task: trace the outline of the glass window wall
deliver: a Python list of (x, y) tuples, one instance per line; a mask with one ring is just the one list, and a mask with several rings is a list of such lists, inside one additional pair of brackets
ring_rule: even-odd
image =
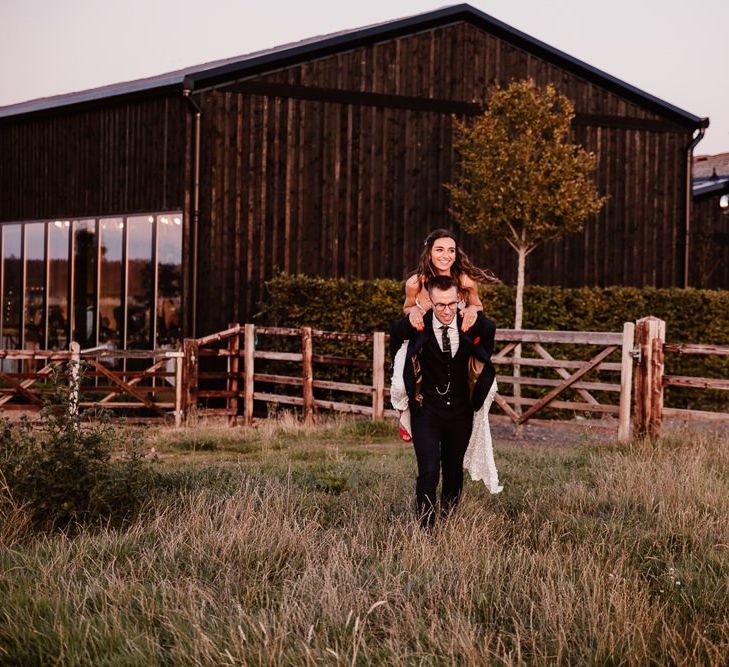
[(70, 340), (78, 341), (83, 349), (101, 344), (138, 349), (175, 346), (181, 341), (182, 215), (173, 212), (109, 218), (10, 223), (0, 224), (0, 347), (6, 349), (33, 348), (66, 349)]
[(181, 291), (182, 263), (181, 228), (182, 220), (180, 215), (160, 215), (158, 219), (158, 278), (157, 301), (157, 340), (159, 348), (172, 346), (181, 339)]
[(48, 349), (66, 349), (68, 345), (69, 307), (68, 309), (70, 284), (69, 265), (70, 220), (63, 221), (57, 220), (48, 224), (49, 241), (48, 246), (48, 306), (47, 315)]
[(153, 260), (154, 250), (153, 245), (155, 216), (136, 216), (127, 218), (127, 300), (126, 345), (128, 349), (146, 349), (151, 347), (152, 335), (152, 308), (155, 278)]
[(97, 329), (97, 310), (96, 306), (98, 253), (97, 243), (96, 220), (75, 220), (73, 224), (73, 245), (74, 249), (73, 274), (73, 311), (74, 315), (72, 337), (80, 344), (82, 349), (95, 347), (97, 343), (96, 333)]
[(24, 349), (45, 349), (45, 309), (46, 275), (45, 265), (46, 249), (46, 223), (33, 223), (25, 225), (25, 288), (24, 311), (24, 326), (25, 334), (23, 344)]
[(3, 349), (20, 349), (22, 344), (22, 314), (23, 278), (22, 255), (22, 238), (23, 230), (21, 224), (12, 224), (3, 226), (2, 233), (2, 309), (1, 336)]
[(114, 348), (123, 348), (122, 328), (123, 318), (123, 249), (124, 223), (122, 218), (101, 219), (99, 224), (100, 238), (99, 311), (99, 344), (105, 344)]

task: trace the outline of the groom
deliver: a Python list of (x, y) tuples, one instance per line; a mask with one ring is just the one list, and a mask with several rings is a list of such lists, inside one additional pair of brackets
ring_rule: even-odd
[(413, 442), (417, 460), (416, 507), (422, 528), (431, 528), (435, 522), (436, 491), (442, 466), (441, 514), (445, 516), (458, 503), (463, 483), (463, 461), (471, 433), (474, 411), (481, 407), (495, 378), (495, 372), (490, 360), (494, 345), (495, 324), (479, 312), (475, 323), (466, 333), (461, 330), (461, 318), (457, 316), (458, 284), (449, 276), (436, 276), (426, 285), (433, 308), (423, 316), (424, 329), (418, 332), (406, 317), (394, 323), (391, 330), (392, 349), (398, 349), (403, 340), (409, 340), (404, 372), (404, 381), (411, 413)]

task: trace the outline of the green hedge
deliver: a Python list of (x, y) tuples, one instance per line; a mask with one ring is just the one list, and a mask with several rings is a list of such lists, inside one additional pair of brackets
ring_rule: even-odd
[[(619, 287), (565, 289), (557, 287), (527, 286), (525, 291), (524, 328), (535, 329), (621, 331), (624, 323), (652, 314), (667, 322), (667, 341), (672, 342), (729, 344), (729, 291)], [(303, 276), (279, 275), (267, 283), (267, 302), (260, 305), (260, 311), (256, 317), (257, 323), (281, 326), (307, 326), (327, 330), (355, 332), (387, 331), (391, 322), (402, 314), (403, 282), (394, 280), (350, 281)], [(511, 328), (514, 317), (514, 287), (498, 286), (481, 290), (485, 312), (501, 328)]]
[[(729, 291), (619, 287), (566, 289), (550, 286), (527, 286), (525, 291), (524, 329), (622, 331), (623, 323), (651, 315), (666, 320), (666, 341), (729, 345)], [(402, 314), (403, 282), (393, 280), (341, 280), (281, 274), (267, 283), (267, 297), (255, 319), (257, 323), (278, 326), (310, 326), (316, 329), (346, 332), (388, 331), (391, 322)], [(672, 355), (666, 357), (667, 373), (711, 377), (729, 377), (729, 358)], [(512, 328), (514, 316), (514, 287), (499, 286), (481, 289), (485, 312), (501, 328)], [(701, 409), (729, 409), (729, 392), (688, 390), (668, 388), (666, 399), (668, 405)], [(341, 349), (339, 354), (349, 354), (353, 351)]]
[(266, 283), (267, 302), (260, 304), (260, 312), (254, 318), (258, 324), (287, 327), (310, 326), (316, 329), (345, 332), (368, 333), (375, 331), (389, 330), (390, 323), (402, 314), (403, 282), (394, 280), (350, 281), (304, 276), (289, 276), (283, 273)]

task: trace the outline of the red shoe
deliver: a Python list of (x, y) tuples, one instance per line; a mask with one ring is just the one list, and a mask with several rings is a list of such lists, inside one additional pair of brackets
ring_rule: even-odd
[(399, 435), (402, 440), (407, 443), (412, 441), (412, 439), (411, 435), (400, 423), (399, 428)]

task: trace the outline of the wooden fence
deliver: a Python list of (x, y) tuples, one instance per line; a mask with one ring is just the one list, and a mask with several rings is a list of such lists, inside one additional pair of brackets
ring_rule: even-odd
[[(71, 381), (65, 367), (86, 365), (77, 400), (78, 408), (102, 408), (123, 413), (128, 417), (141, 411), (144, 419), (159, 418), (181, 425), (194, 415), (225, 417), (228, 424), (253, 422), (255, 402), (299, 407), (307, 423), (319, 409), (364, 414), (376, 419), (397, 414), (386, 408), (387, 336), (382, 332), (363, 334), (328, 332), (308, 328), (257, 327), (252, 324), (234, 324), (226, 330), (197, 339), (185, 339), (181, 351), (81, 350), (73, 342), (69, 351), (0, 350), (0, 409), (39, 409), (52, 389), (51, 376), (61, 371), (62, 381)], [(496, 334), (497, 348), (492, 358), (500, 388), (494, 407), (515, 424), (524, 424), (550, 409), (558, 416), (600, 415), (589, 423), (613, 429), (622, 442), (631, 436), (631, 400), (634, 396), (633, 427), (635, 434), (657, 437), (664, 417), (690, 420), (699, 419), (729, 422), (729, 414), (664, 406), (664, 388), (671, 386), (729, 390), (729, 380), (665, 374), (664, 359), (665, 354), (693, 354), (729, 356), (729, 347), (665, 343), (665, 323), (655, 318), (644, 318), (635, 324), (626, 322), (622, 332), (574, 332), (499, 329)], [(322, 345), (360, 346), (357, 357), (321, 353)], [(342, 381), (321, 370), (325, 367), (356, 372), (359, 381)], [(503, 373), (501, 368), (520, 368), (520, 373)], [(507, 392), (517, 386), (526, 391)], [(279, 368), (263, 368), (275, 362)]]
[(664, 417), (689, 421), (694, 420), (729, 423), (729, 413), (668, 407), (664, 406), (664, 393), (666, 388), (671, 386), (698, 389), (729, 390), (729, 379), (665, 374), (665, 356), (669, 354), (729, 357), (729, 346), (666, 343), (666, 322), (654, 317), (648, 317), (638, 320), (636, 331), (637, 351), (636, 368), (634, 428), (636, 435), (654, 438), (660, 434)]
[[(232, 326), (226, 330), (197, 340), (186, 340), (184, 350), (186, 369), (184, 374), (183, 413), (200, 408), (201, 401), (226, 399), (226, 406), (204, 410), (209, 414), (225, 415), (230, 423), (251, 423), (255, 401), (301, 407), (305, 422), (309, 421), (318, 408), (370, 415), (374, 420), (395, 412), (385, 409), (386, 344), (387, 336), (381, 332), (370, 334), (351, 334), (320, 331), (309, 328), (256, 327), (250, 324)], [(627, 322), (622, 333), (497, 330), (496, 338), (503, 346), (493, 357), (494, 365), (540, 369), (541, 377), (504, 375), (496, 376), (499, 383), (550, 390), (540, 398), (497, 395), (496, 403), (515, 424), (523, 424), (545, 409), (552, 408), (616, 417), (602, 425), (615, 429), (621, 440), (629, 438), (633, 339), (634, 324)], [(370, 360), (315, 354), (314, 344), (323, 341), (351, 342), (363, 343), (371, 347)], [(314, 372), (314, 364), (354, 367), (372, 370), (369, 384), (329, 380)], [(265, 351), (257, 348), (255, 341), (258, 337), (300, 338), (300, 351)], [(579, 346), (593, 350), (586, 359), (556, 358), (546, 346)], [(293, 362), (301, 366), (296, 375), (262, 372), (256, 364), (262, 361)], [(369, 403), (328, 400), (315, 397), (315, 390), (369, 396)], [(206, 357), (226, 359), (225, 369), (201, 372), (198, 361)], [(602, 372), (617, 375), (617, 382), (589, 381), (585, 376)], [(216, 379), (226, 389), (206, 390), (201, 388), (201, 381)], [(514, 356), (519, 344), (528, 346), (537, 356)], [(595, 393), (620, 395), (616, 403), (597, 399)], [(282, 392), (281, 387), (297, 387), (299, 395)], [(582, 400), (576, 401), (565, 395), (574, 391)], [(556, 378), (544, 377), (545, 372), (556, 374)], [(608, 361), (611, 355), (619, 357), (617, 361)]]
[(53, 383), (66, 382), (71, 386), (73, 409), (101, 409), (131, 413), (143, 410), (146, 422), (149, 418), (171, 419), (177, 426), (181, 425), (183, 416), (182, 401), (183, 353), (179, 351), (153, 350), (112, 350), (105, 348), (81, 350), (78, 343), (71, 343), (69, 351), (25, 350), (0, 350), (0, 383), (0, 410), (38, 410), (56, 389)]
[[(239, 420), (248, 425), (253, 421), (254, 400), (276, 405), (289, 405), (301, 408), (305, 422), (310, 422), (317, 408), (368, 415), (375, 419), (396, 413), (385, 409), (385, 388), (386, 336), (382, 331), (371, 334), (342, 333), (321, 331), (310, 328), (257, 327), (252, 324), (235, 324), (224, 331), (201, 338), (185, 340), (183, 348), (186, 371), (183, 376), (183, 414), (194, 410), (206, 414), (225, 415), (229, 424), (235, 424)], [(364, 384), (315, 378), (314, 364), (363, 369), (371, 372), (371, 382)], [(314, 341), (329, 341), (366, 344), (370, 350), (368, 359), (319, 354), (315, 354)], [(300, 352), (257, 349), (256, 340), (260, 337), (289, 339), (300, 338)], [(293, 374), (262, 372), (256, 361), (292, 362), (300, 365), (300, 372)], [(367, 403), (329, 400), (315, 398), (314, 389), (369, 397)], [(225, 369), (200, 371), (200, 361), (206, 358), (225, 359)], [(203, 389), (203, 380), (211, 380), (225, 386), (224, 390)], [(202, 407), (200, 402), (225, 399), (225, 406), (216, 408)], [(282, 387), (297, 387), (299, 396), (281, 391)], [(278, 392), (270, 391), (278, 387)]]

